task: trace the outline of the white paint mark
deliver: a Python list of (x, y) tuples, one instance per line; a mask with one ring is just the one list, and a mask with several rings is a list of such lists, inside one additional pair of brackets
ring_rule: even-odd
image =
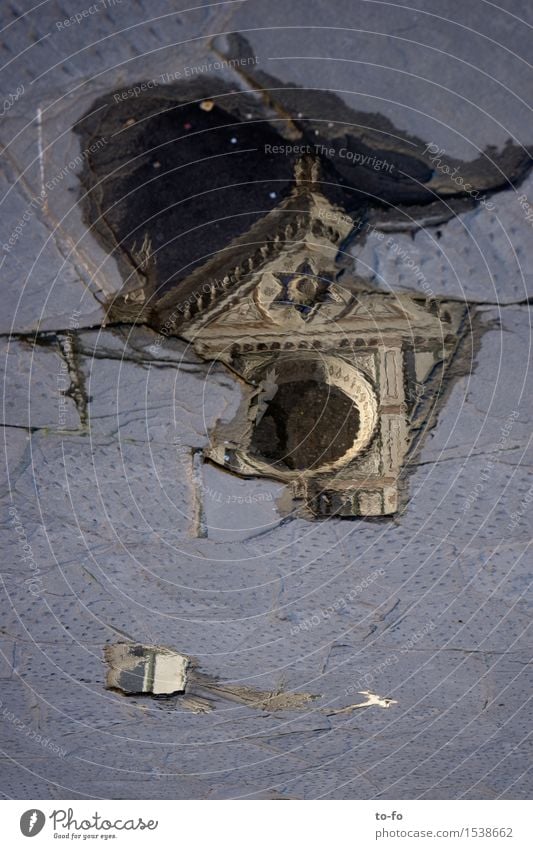
[(37, 125), (38, 135), (37, 139), (38, 147), (39, 167), (41, 188), (41, 197), (45, 198), (44, 203), (45, 210), (47, 205), (46, 195), (44, 187), (44, 156), (43, 149), (42, 126), (42, 111), (39, 106), (37, 109)]
[(203, 470), (204, 459), (201, 450), (193, 449), (191, 461), (191, 475), (194, 494), (194, 503), (195, 507), (193, 525), (193, 535), (199, 538), (206, 538), (208, 535), (208, 529), (206, 525), (203, 499), (204, 495)]
[(328, 711), (328, 715), (335, 715), (349, 713), (356, 709), (369, 707), (374, 705), (384, 708), (389, 708), (391, 705), (399, 703), (397, 701), (389, 698), (379, 696), (368, 691), (359, 691), (360, 694), (366, 696), (366, 700), (362, 702), (347, 706), (347, 707), (331, 711)]

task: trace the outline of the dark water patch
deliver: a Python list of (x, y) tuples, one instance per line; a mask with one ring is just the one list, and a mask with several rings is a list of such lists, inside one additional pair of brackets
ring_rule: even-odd
[(299, 382), (289, 382), (281, 384), (254, 431), (251, 443), (251, 450), (275, 466), (281, 466), (293, 470), (309, 469), (333, 462), (343, 456), (353, 444), (359, 429), (359, 417), (357, 409), (346, 395), (336, 387), (310, 380), (303, 380)]
[[(146, 88), (137, 96), (117, 90), (96, 101), (76, 128), (86, 155), (81, 180), (84, 192), (82, 203), (85, 222), (105, 248), (117, 258), (125, 283), (110, 305), (110, 321), (144, 322), (158, 329), (189, 294), (187, 281), (197, 289), (198, 273), (207, 270), (201, 283), (215, 288), (239, 266), (241, 270), (266, 247), (253, 230), (286, 201), (294, 185), (295, 166), (305, 157), (316, 159), (320, 174), (314, 187), (340, 215), (345, 215), (354, 226), (341, 247), (344, 251), (351, 240), (365, 240), (365, 224), (389, 231), (442, 223), (476, 205), (479, 192), (491, 193), (520, 180), (532, 164), (528, 152), (511, 144), (499, 153), (489, 150), (472, 163), (447, 160), (446, 169), (437, 165), (427, 143), (400, 131), (381, 115), (355, 112), (333, 93), (284, 85), (254, 66), (249, 72), (265, 97), (231, 90), (215, 77)], [(291, 241), (289, 217), (280, 214), (264, 239)], [(246, 40), (236, 36), (231, 47), (240, 58), (246, 55)], [(470, 189), (466, 192), (448, 170), (453, 166)]]

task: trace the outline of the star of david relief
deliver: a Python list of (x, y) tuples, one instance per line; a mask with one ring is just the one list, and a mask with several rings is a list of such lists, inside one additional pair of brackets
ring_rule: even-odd
[(420, 428), (419, 410), (429, 379), (441, 378), (456, 344), (458, 331), (464, 317), (464, 306), (377, 291), (352, 292), (335, 282), (337, 271), (335, 260), (340, 247), (354, 223), (322, 195), (317, 184), (318, 164), (307, 156), (297, 164), (293, 192), (225, 252), (223, 277), (220, 273), (220, 258), (215, 258), (193, 273), (182, 290), (178, 309), (174, 293), (160, 308), (161, 322), (170, 321), (204, 359), (221, 361), (243, 381), (244, 400), (233, 422), (216, 426), (205, 454), (212, 461), (241, 476), (264, 476), (285, 482), (292, 488), (294, 498), (313, 516), (388, 516), (398, 511), (399, 478), (415, 431)]
[(291, 306), (300, 313), (301, 317), (306, 320), (310, 318), (320, 303), (328, 300), (331, 296), (329, 290), (332, 281), (318, 279), (315, 270), (309, 261), (305, 259), (293, 274), (275, 274), (275, 283), (280, 287), (276, 302), (285, 306)]

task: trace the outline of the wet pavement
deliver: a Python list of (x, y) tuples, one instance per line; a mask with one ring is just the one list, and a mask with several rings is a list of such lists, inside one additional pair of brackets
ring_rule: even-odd
[[(529, 543), (532, 519), (530, 426), (533, 396), (529, 366), (533, 196), (529, 170), (532, 133), (528, 113), (531, 7), (524, 1), (494, 5), (421, 0), (413, 6), (377, 2), (199, 3), (189, 12), (170, 3), (108, 0), (83, 16), (84, 4), (48, 2), (35, 11), (17, 0), (3, 10), (3, 90), (13, 95), (3, 106), (1, 190), (2, 360), (4, 371), (3, 582), (1, 731), (4, 756), (1, 791), (11, 798), (300, 798), (304, 799), (525, 798), (531, 793), (528, 697), (531, 689), (531, 611)], [(346, 248), (342, 286), (466, 303), (470, 330), (404, 469), (401, 508), (392, 518), (311, 521), (284, 508), (285, 485), (269, 478), (242, 478), (202, 459), (216, 425), (232, 422), (243, 400), (242, 383), (221, 363), (205, 362), (184, 338), (161, 337), (160, 326), (107, 312), (116, 295), (150, 278), (143, 233), (167, 250), (149, 281), (155, 290), (181, 280), (168, 240), (185, 232), (187, 245), (176, 261), (187, 269), (244, 231), (238, 223), (211, 228), (208, 241), (194, 239), (187, 230), (220, 216), (269, 210), (284, 194), (291, 156), (269, 154), (186, 178), (199, 189), (266, 176), (259, 188), (206, 202), (157, 220), (184, 185), (165, 171), (188, 162), (145, 151), (153, 136), (159, 145), (187, 132), (191, 114), (161, 117), (157, 126), (116, 135), (150, 103), (151, 116), (190, 84), (197, 100), (237, 90), (237, 108), (251, 97), (253, 119), (268, 123), (269, 145), (326, 145), (332, 197), (360, 192), (350, 214), (361, 230)], [(212, 683), (209, 712), (192, 712), (176, 695), (161, 699), (107, 689), (105, 648), (118, 643), (163, 647), (192, 659)], [(204, 129), (222, 123), (219, 111), (194, 106)], [(127, 190), (154, 177), (154, 183), (129, 204)], [(409, 176), (394, 183), (385, 161)], [(247, 128), (253, 148), (260, 130)], [(296, 705), (297, 694), (318, 696)]]

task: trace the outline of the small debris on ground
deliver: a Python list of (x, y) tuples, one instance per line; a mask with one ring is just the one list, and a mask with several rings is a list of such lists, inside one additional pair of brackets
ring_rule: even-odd
[(155, 696), (167, 696), (185, 691), (189, 658), (183, 655), (163, 647), (123, 643), (105, 647), (105, 658), (110, 667), (107, 678), (107, 688), (118, 689), (128, 694), (151, 694)]
[(319, 696), (308, 693), (285, 692), (281, 687), (272, 692), (252, 687), (220, 682), (214, 677), (196, 671), (197, 666), (192, 658), (168, 648), (159, 646), (146, 646), (134, 643), (119, 643), (105, 647), (105, 659), (109, 666), (106, 684), (107, 689), (119, 690), (126, 695), (150, 695), (160, 697), (179, 696), (182, 707), (195, 713), (207, 713), (214, 709), (213, 699), (217, 698), (235, 702), (261, 711), (270, 712), (300, 709)]
[(381, 697), (368, 691), (359, 691), (360, 694), (366, 696), (366, 700), (362, 702), (353, 704), (340, 709), (330, 710), (326, 711), (327, 715), (331, 716), (350, 713), (355, 710), (360, 708), (364, 708), (372, 706), (378, 706), (386, 709), (390, 707), (394, 704), (398, 704), (398, 701), (385, 697)]

